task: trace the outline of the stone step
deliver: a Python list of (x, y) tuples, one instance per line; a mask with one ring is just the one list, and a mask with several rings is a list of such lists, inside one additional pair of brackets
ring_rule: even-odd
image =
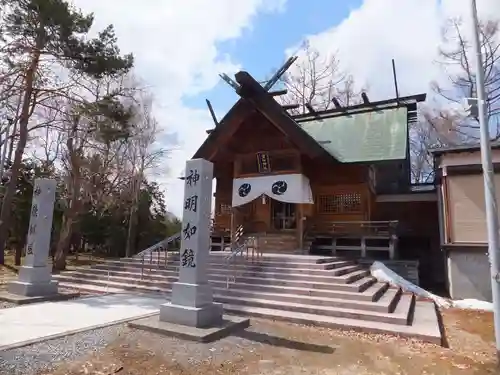
[[(214, 255), (210, 255), (209, 280), (216, 301), (223, 303), (227, 313), (248, 316), (253, 316), (335, 328), (362, 330), (366, 332), (399, 334), (441, 344), (441, 335), (433, 304), (417, 302), (412, 294), (404, 294), (398, 289), (390, 287), (388, 283), (377, 282), (368, 271), (353, 261), (335, 257), (316, 257), (310, 259), (306, 256), (277, 254), (252, 262), (251, 258), (237, 257), (239, 261), (228, 264), (226, 260), (229, 253)], [(129, 291), (161, 293), (169, 301), (172, 283), (178, 280), (179, 264), (179, 255), (159, 253), (156, 257), (169, 262), (166, 267), (148, 263), (136, 258), (129, 258), (122, 261), (110, 261), (88, 268), (79, 269), (53, 276), (61, 285), (86, 291), (113, 293)]]
[[(408, 317), (403, 315), (410, 312), (403, 310), (400, 312), (392, 314), (389, 313), (390, 306), (400, 290), (391, 290), (387, 293), (388, 297), (386, 300), (379, 303), (363, 302), (356, 302), (332, 299), (309, 299), (299, 298), (305, 296), (295, 296), (296, 302), (292, 302), (293, 295), (287, 296), (289, 300), (276, 300), (275, 296), (266, 294), (258, 295), (259, 298), (248, 297), (248, 292), (239, 291), (240, 296), (228, 295), (229, 290), (223, 289), (214, 289), (214, 300), (224, 304), (272, 308), (286, 311), (290, 311), (321, 315), (352, 318), (396, 324), (406, 324)], [(115, 282), (105, 288), (103, 286), (100, 291), (107, 292), (111, 290), (119, 292), (130, 290), (125, 284), (123, 289), (116, 287)], [(161, 292), (165, 294), (166, 300), (169, 300), (170, 289), (161, 288), (146, 288), (150, 292)], [(83, 284), (82, 290), (91, 290), (95, 291), (96, 287), (91, 284)], [(75, 287), (76, 282), (64, 282), (60, 284)]]
[[(325, 306), (270, 300), (259, 298), (238, 297), (230, 296), (218, 296), (216, 298), (217, 302), (221, 302), (225, 305), (229, 305), (246, 306), (302, 313), (324, 316), (347, 318), (387, 323), (401, 325), (407, 325), (409, 310), (400, 312), (395, 311), (394, 313), (371, 311), (358, 309), (345, 308), (334, 306)], [(403, 296), (402, 298), (410, 299), (412, 296)]]
[[(321, 289), (334, 289), (336, 285), (353, 283), (369, 275), (369, 270), (358, 270), (338, 276), (326, 277), (322, 276), (295, 274), (282, 274), (244, 271), (231, 273), (231, 270), (223, 273), (209, 273), (209, 280), (226, 280), (229, 272), (229, 277), (236, 277), (240, 282), (257, 283), (263, 280), (274, 283), (277, 285), (284, 285), (297, 286), (308, 285), (309, 287)], [(140, 281), (149, 281), (147, 280), (140, 280), (140, 274), (127, 272), (106, 270), (92, 268), (90, 269), (81, 269), (74, 271), (70, 271), (69, 274), (86, 278), (91, 277), (100, 277), (104, 278), (113, 277), (115, 278), (123, 276)], [(145, 271), (144, 275), (148, 275), (149, 280), (157, 282), (175, 282), (178, 278), (178, 273), (172, 272), (165, 275)]]
[[(289, 268), (275, 267), (261, 266), (257, 264), (253, 265), (252, 263), (246, 264), (230, 264), (229, 269), (246, 270), (253, 272), (271, 273), (278, 274), (294, 275), (321, 276), (325, 277), (334, 276), (339, 276), (347, 274), (351, 272), (368, 269), (352, 262), (344, 262), (345, 265), (333, 264), (330, 269), (330, 266), (327, 262), (328, 268), (324, 269), (315, 269)], [(216, 265), (212, 265), (209, 270), (221, 269), (222, 265)], [(228, 266), (224, 266), (224, 269), (227, 270)]]
[(170, 285), (178, 280), (178, 276), (162, 277), (150, 277), (141, 279), (140, 276), (128, 274), (114, 275), (110, 274), (109, 279), (106, 274), (98, 274), (92, 273), (85, 271), (71, 271), (64, 274), (54, 275), (54, 280), (65, 280), (69, 277), (73, 279), (79, 279), (84, 281), (85, 283), (97, 285), (105, 285), (110, 282), (121, 284), (139, 286), (149, 288), (169, 288)]
[(305, 304), (313, 306), (334, 307), (349, 309), (371, 311), (386, 313), (392, 312), (398, 300), (400, 291), (399, 289), (392, 288), (386, 291), (376, 303), (369, 300), (352, 300), (341, 298), (331, 298), (319, 297), (295, 294), (279, 293), (271, 293), (258, 291), (252, 291), (236, 288), (228, 289), (214, 289), (215, 292), (224, 298), (219, 301), (232, 304), (236, 303), (234, 297), (250, 301), (256, 299), (288, 304)]
[[(323, 270), (328, 269), (337, 268), (342, 265), (347, 265), (354, 264), (354, 261), (346, 260), (338, 260), (330, 262), (318, 263), (299, 263), (291, 262), (287, 263), (258, 260), (254, 259), (253, 263), (250, 256), (249, 259), (243, 258), (235, 258), (235, 261), (231, 261), (230, 264), (246, 265), (251, 264), (264, 267), (279, 268), (290, 268), (313, 269)], [(134, 258), (125, 258), (121, 260), (107, 260), (99, 264), (111, 264), (118, 265), (125, 264), (130, 266), (134, 265), (140, 267), (144, 264), (151, 264), (155, 266), (158, 265), (158, 261), (154, 258), (152, 263), (150, 263), (148, 258), (144, 263), (140, 259)], [(227, 267), (228, 264), (222, 256), (219, 259), (211, 260), (210, 265), (216, 265), (220, 267)], [(168, 259), (166, 265), (167, 267), (171, 265), (176, 266), (180, 265), (178, 259)], [(165, 261), (160, 259), (159, 263), (160, 268), (165, 266)]]
[(226, 312), (236, 315), (260, 317), (269, 319), (285, 321), (301, 324), (319, 326), (330, 328), (346, 330), (353, 330), (368, 333), (379, 333), (411, 338), (417, 338), (422, 341), (440, 345), (442, 344), (441, 334), (435, 309), (434, 304), (429, 302), (417, 301), (415, 307), (414, 321), (412, 325), (393, 324), (384, 322), (320, 315), (275, 309), (243, 305), (233, 305), (225, 304), (224, 308)]
[[(257, 289), (264, 287), (268, 285), (301, 288), (344, 291), (363, 291), (373, 284), (376, 280), (372, 277), (364, 276), (358, 274), (355, 281), (346, 283), (347, 279), (343, 276), (338, 277), (338, 282), (328, 282), (330, 283), (267, 278), (265, 279), (258, 277), (244, 277), (236, 276), (236, 284), (240, 283), (252, 285)], [(100, 274), (89, 272), (89, 269), (84, 269), (77, 271), (69, 271), (59, 275), (55, 275), (53, 279), (62, 280), (66, 277), (70, 277), (83, 279), (88, 283), (99, 281), (105, 282), (113, 280), (115, 282), (128, 283), (132, 285), (139, 285), (164, 288), (173, 282), (177, 281), (177, 276), (159, 276), (149, 275), (142, 279), (136, 275), (123, 273), (122, 276), (112, 276), (111, 273), (103, 272)], [(209, 279), (210, 283), (218, 282), (223, 283), (227, 283), (227, 279), (226, 275), (212, 274)], [(352, 274), (358, 273), (358, 270)], [(264, 281), (265, 285), (261, 285)]]
[[(345, 291), (313, 289), (294, 287), (278, 286), (266, 284), (245, 284), (241, 283), (235, 284), (230, 283), (228, 290), (226, 281), (210, 281), (214, 291), (219, 290), (231, 291), (235, 289), (256, 293), (289, 294), (311, 297), (349, 300), (356, 301), (378, 301), (390, 286), (386, 283), (375, 283), (370, 281), (370, 285), (363, 285), (362, 290)], [(66, 273), (54, 276), (60, 283), (60, 285), (68, 284), (77, 285), (83, 285), (84, 291), (87, 285), (91, 285), (97, 288), (115, 288), (119, 290), (134, 290), (146, 292), (159, 291), (169, 293), (171, 284), (147, 281), (140, 283), (134, 283), (132, 278), (121, 282), (112, 278), (108, 281), (107, 279), (91, 278), (80, 278), (76, 276), (71, 276)]]
[[(342, 257), (328, 256), (296, 255), (297, 254), (274, 254), (264, 253), (263, 256), (264, 262), (279, 263), (286, 264), (290, 263), (309, 264), (316, 264), (327, 263), (344, 260)], [(228, 252), (229, 251), (224, 252), (218, 251), (220, 252), (211, 252), (209, 257), (211, 262), (215, 259), (223, 259), (232, 253)], [(179, 252), (171, 254), (169, 253), (167, 257), (169, 259), (179, 260)], [(163, 260), (165, 256), (165, 252), (159, 252), (159, 258)], [(155, 260), (158, 256), (158, 253), (154, 253), (153, 257)], [(127, 259), (136, 259), (141, 260), (138, 258), (124, 258)]]
[[(246, 269), (254, 271), (255, 270), (265, 272), (271, 270), (278, 272), (289, 273), (311, 274), (314, 275), (340, 275), (359, 267), (354, 261), (343, 261), (345, 262), (326, 263), (327, 269), (294, 268), (280, 267), (272, 267), (267, 265), (263, 265), (250, 263), (241, 263), (231, 264), (231, 269), (242, 270)], [(132, 263), (134, 264), (127, 263), (110, 265), (109, 263), (102, 263), (91, 266), (92, 269), (121, 270), (140, 272), (142, 267), (142, 264)], [(157, 272), (166, 271), (170, 271), (179, 272), (179, 263), (172, 263), (166, 266), (161, 266), (145, 264), (145, 269), (157, 270)], [(227, 264), (216, 264), (212, 263), (209, 268), (210, 271), (227, 270)]]
[[(266, 279), (270, 278), (311, 281), (327, 282), (336, 282), (354, 279), (359, 275), (359, 271), (363, 271), (363, 275), (367, 272), (358, 265), (353, 266), (349, 266), (331, 270), (324, 274), (319, 275), (313, 274), (292, 272), (270, 272), (270, 269), (263, 270), (240, 267), (242, 268), (210, 269), (209, 274), (220, 275), (235, 274), (242, 277), (260, 277)], [(95, 268), (86, 269), (88, 273), (98, 274), (102, 275), (119, 276), (125, 272), (131, 275), (141, 276), (141, 269), (129, 271), (114, 267), (118, 269), (111, 269), (111, 267), (93, 267)], [(178, 277), (178, 270), (145, 269), (143, 273), (156, 277)], [(355, 275), (351, 279), (350, 275)]]
[(107, 286), (102, 286), (89, 284), (85, 284), (81, 279), (77, 279), (73, 282), (65, 281), (59, 282), (59, 286), (62, 287), (70, 288), (75, 290), (79, 290), (83, 292), (98, 293), (98, 294), (105, 293), (112, 293), (114, 294), (126, 292), (126, 289), (116, 288), (111, 288)]
[(84, 288), (90, 285), (104, 289), (107, 287), (116, 289), (121, 291), (125, 290), (126, 291), (155, 292), (166, 292), (170, 293), (170, 286), (171, 284), (155, 282), (134, 282), (132, 278), (124, 282), (120, 282), (112, 279), (108, 280), (67, 275), (59, 274), (52, 277), (59, 282), (59, 285), (77, 285), (82, 284)]

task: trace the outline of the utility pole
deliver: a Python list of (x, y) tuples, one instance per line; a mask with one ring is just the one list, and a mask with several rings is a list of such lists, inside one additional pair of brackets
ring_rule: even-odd
[(473, 29), (473, 47), (476, 54), (476, 87), (481, 146), (481, 157), (484, 181), (484, 186), (486, 215), (488, 238), (488, 248), (490, 264), (492, 293), (492, 298), (494, 310), (494, 325), (496, 342), (497, 358), (497, 365), (500, 365), (500, 281), (499, 230), (499, 225), (493, 167), (492, 161), (488, 117), (486, 103), (485, 82), (482, 56), (479, 32), (479, 24), (477, 10), (476, 0), (471, 0), (471, 6)]

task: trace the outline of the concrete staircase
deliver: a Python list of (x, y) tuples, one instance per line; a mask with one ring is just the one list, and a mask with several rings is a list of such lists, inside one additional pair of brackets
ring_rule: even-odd
[[(213, 252), (211, 256), (209, 281), (213, 287), (215, 300), (224, 304), (225, 311), (230, 314), (260, 317), (333, 328), (360, 330), (366, 332), (390, 334), (416, 338), (441, 345), (441, 335), (436, 311), (433, 302), (419, 301), (412, 295), (375, 280), (366, 269), (352, 261), (334, 257), (318, 257), (299, 255), (265, 253), (263, 259), (256, 261), (240, 257), (228, 267), (225, 259), (227, 253)], [(165, 253), (156, 253), (153, 262), (160, 260), (161, 266), (146, 264), (144, 270), (140, 259), (131, 258), (107, 261), (89, 268), (83, 268), (54, 276), (62, 285), (87, 291), (99, 291), (116, 292), (133, 290), (143, 292), (162, 292), (169, 296), (172, 284), (178, 278), (179, 256), (170, 254), (165, 267)], [(232, 280), (227, 289), (227, 276)]]

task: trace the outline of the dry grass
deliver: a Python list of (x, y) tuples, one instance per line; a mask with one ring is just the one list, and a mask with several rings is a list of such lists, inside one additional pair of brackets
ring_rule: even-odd
[[(19, 266), (15, 266), (15, 257), (13, 251), (7, 251), (5, 255), (5, 266), (0, 265), (0, 290), (2, 290), (8, 282), (16, 278)], [(90, 255), (90, 253), (85, 253), (78, 256), (73, 255), (75, 254), (68, 255), (67, 260), (67, 270), (73, 270), (78, 267), (84, 267), (99, 263), (113, 258), (102, 258), (104, 257)], [(52, 265), (52, 259), (48, 258), (48, 265)], [(21, 260), (21, 264), (23, 264), (24, 258)]]
[(130, 332), (121, 336), (104, 350), (77, 362), (63, 364), (51, 375), (102, 374), (141, 375), (165, 374), (178, 375), (224, 374), (254, 375), (258, 374), (275, 375), (281, 374), (296, 375), (300, 374), (345, 375), (397, 375), (447, 374), (451, 375), (498, 374), (495, 363), (495, 352), (492, 340), (492, 314), (488, 313), (447, 310), (442, 313), (450, 348), (444, 348), (419, 342), (378, 335), (372, 335), (301, 326), (253, 319), (251, 328), (236, 338), (228, 338), (213, 344), (192, 344), (142, 332)]

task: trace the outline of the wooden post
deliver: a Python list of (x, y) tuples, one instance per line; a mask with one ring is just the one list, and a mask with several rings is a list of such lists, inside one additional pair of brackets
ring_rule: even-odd
[(366, 258), (366, 239), (365, 234), (362, 234), (361, 241), (361, 258)]
[(302, 254), (304, 252), (303, 239), (304, 226), (303, 217), (303, 204), (297, 204), (297, 213), (296, 217), (297, 223), (297, 229), (298, 233), (297, 233), (299, 249)]
[(234, 242), (235, 232), (235, 207), (231, 207), (231, 211), (230, 228), (230, 251), (232, 251)]

